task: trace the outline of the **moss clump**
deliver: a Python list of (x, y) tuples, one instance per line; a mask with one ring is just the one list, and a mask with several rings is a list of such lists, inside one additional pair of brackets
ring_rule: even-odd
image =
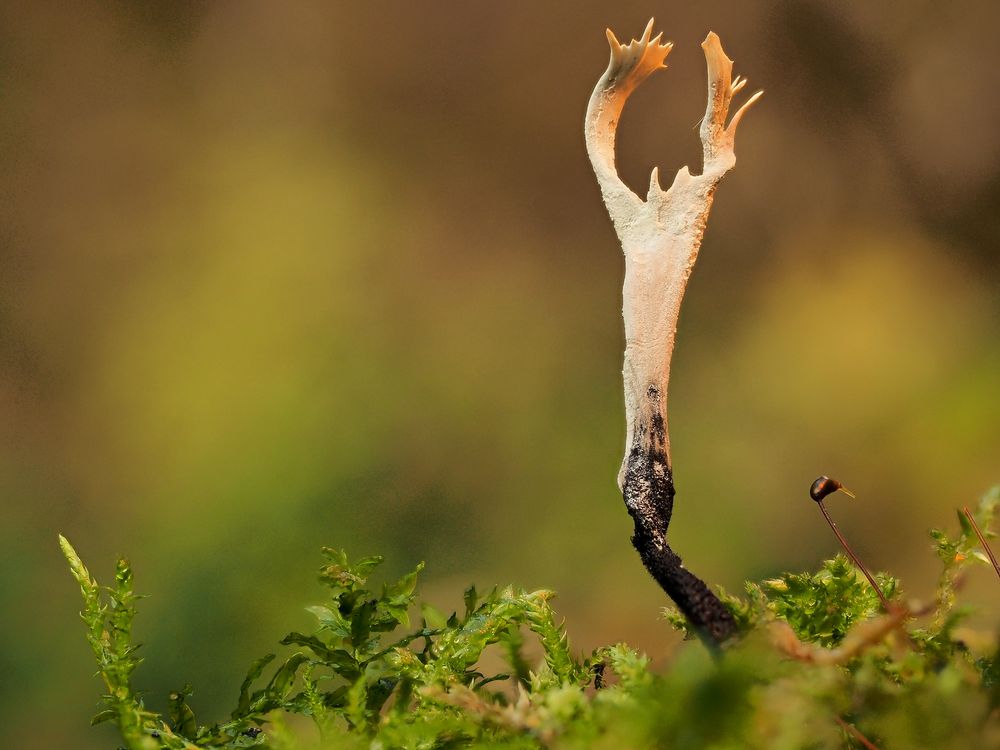
[[(66, 539), (59, 540), (84, 597), (83, 621), (107, 691), (95, 722), (114, 721), (131, 750), (213, 750), (254, 747), (294, 750), (301, 748), (711, 748), (935, 748), (1000, 747), (1000, 654), (995, 636), (976, 652), (955, 631), (965, 612), (955, 606), (956, 585), (968, 565), (984, 560), (971, 524), (964, 521), (957, 537), (931, 532), (942, 567), (935, 604), (912, 616), (903, 612), (897, 580), (883, 573), (878, 583), (900, 612), (881, 614), (878, 597), (845, 557), (825, 561), (817, 573), (792, 573), (747, 586), (745, 599), (722, 595), (740, 625), (740, 635), (719, 654), (693, 644), (683, 648), (665, 674), (651, 672), (648, 658), (621, 643), (580, 658), (569, 649), (564, 629), (550, 605), (552, 592), (503, 588), (481, 595), (472, 587), (465, 592), (463, 612), (447, 615), (423, 604), (419, 627), (410, 625), (420, 567), (399, 580), (371, 588), (369, 579), (383, 559), (371, 556), (351, 563), (344, 552), (327, 548), (319, 580), (329, 589), (329, 600), (308, 610), (318, 619), (314, 633), (289, 633), (280, 643), (294, 649), (274, 666), (274, 653), (255, 660), (238, 692), (237, 704), (227, 722), (199, 724), (189, 703), (190, 686), (169, 695), (168, 717), (147, 710), (131, 683), (138, 662), (130, 636), (136, 598), (129, 563), (119, 560), (114, 587), (100, 588)], [(1000, 510), (1000, 490), (993, 490), (978, 505), (976, 521), (991, 536)], [(497, 644), (507, 657), (509, 673), (485, 673), (480, 665), (485, 648)], [(293, 715), (308, 716), (319, 730), (311, 736), (291, 732), (285, 720)], [(545, 658), (535, 666), (523, 654), (526, 638), (536, 639)], [(684, 617), (668, 610), (667, 621), (687, 633)]]

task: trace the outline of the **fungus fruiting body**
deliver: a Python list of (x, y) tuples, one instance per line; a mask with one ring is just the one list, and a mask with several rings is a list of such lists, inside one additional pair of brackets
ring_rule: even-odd
[(606, 205), (625, 255), (623, 314), (626, 340), (623, 371), (627, 428), (625, 454), (617, 480), (635, 527), (633, 542), (649, 572), (695, 626), (713, 641), (724, 641), (736, 628), (731, 614), (701, 580), (685, 569), (666, 539), (673, 506), (674, 490), (667, 420), (669, 371), (681, 301), (699, 250), (715, 191), (721, 179), (735, 165), (734, 135), (741, 118), (763, 92), (755, 93), (728, 119), (732, 97), (746, 85), (746, 78), (732, 78), (732, 62), (724, 53), (718, 36), (710, 32), (702, 44), (708, 71), (708, 103), (700, 129), (704, 163), (701, 175), (692, 175), (686, 166), (678, 171), (668, 191), (661, 190), (657, 168), (653, 168), (645, 200), (636, 194), (618, 177), (614, 154), (616, 130), (626, 100), (639, 84), (664, 65), (673, 44), (661, 42), (662, 33), (652, 37), (652, 18), (640, 39), (622, 45), (609, 29), (610, 63), (591, 95), (585, 121), (586, 146)]

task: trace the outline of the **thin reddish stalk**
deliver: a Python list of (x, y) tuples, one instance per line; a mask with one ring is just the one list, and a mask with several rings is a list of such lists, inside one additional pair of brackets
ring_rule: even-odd
[(840, 717), (835, 715), (834, 717), (838, 724), (849, 734), (859, 741), (869, 750), (878, 750), (880, 749), (853, 725), (847, 722)]
[(827, 522), (838, 539), (841, 545), (855, 564), (863, 573), (877, 594), (883, 606), (887, 612), (892, 611), (892, 607), (875, 580), (861, 561), (853, 551), (846, 539), (839, 530), (836, 524), (830, 515), (822, 500), (816, 500)]
[(989, 558), (999, 578), (1000, 576), (1000, 566), (995, 555), (986, 540), (985, 536), (981, 530), (968, 506), (963, 509), (964, 514), (970, 522), (982, 546)]

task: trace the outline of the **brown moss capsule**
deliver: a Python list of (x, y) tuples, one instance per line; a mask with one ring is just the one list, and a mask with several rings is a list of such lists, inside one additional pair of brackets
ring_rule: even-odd
[(819, 502), (829, 495), (837, 491), (841, 491), (851, 497), (855, 497), (854, 493), (844, 487), (838, 480), (825, 476), (821, 476), (812, 483), (810, 490), (810, 496), (814, 501)]

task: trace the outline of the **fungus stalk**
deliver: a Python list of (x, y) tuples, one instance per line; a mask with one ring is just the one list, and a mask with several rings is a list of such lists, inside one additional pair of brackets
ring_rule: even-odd
[(623, 371), (627, 427), (625, 456), (617, 480), (635, 527), (632, 541), (648, 571), (698, 630), (713, 641), (722, 642), (736, 630), (732, 615), (704, 583), (685, 568), (666, 540), (674, 495), (667, 422), (667, 386), (681, 299), (697, 256), (717, 184), (735, 164), (734, 135), (741, 118), (762, 92), (752, 95), (726, 124), (732, 97), (746, 85), (746, 78), (732, 78), (732, 61), (725, 56), (718, 36), (710, 32), (702, 44), (708, 71), (708, 104), (700, 129), (704, 163), (701, 175), (692, 175), (686, 166), (679, 170), (667, 192), (660, 188), (657, 168), (653, 168), (645, 201), (633, 192), (617, 175), (614, 150), (617, 124), (628, 96), (652, 73), (662, 68), (673, 44), (660, 42), (662, 33), (652, 37), (652, 18), (640, 39), (623, 45), (607, 30), (612, 59), (590, 98), (585, 121), (586, 146), (606, 205), (625, 255), (623, 313), (626, 341)]

